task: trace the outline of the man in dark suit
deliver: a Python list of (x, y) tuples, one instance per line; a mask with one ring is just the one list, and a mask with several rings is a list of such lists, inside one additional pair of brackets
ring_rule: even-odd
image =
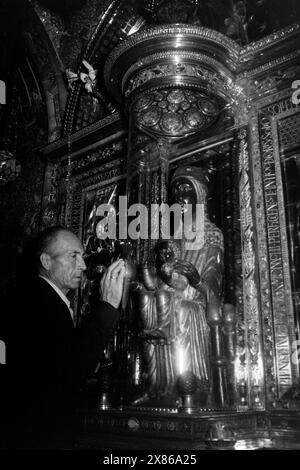
[(78, 391), (85, 378), (91, 376), (97, 367), (114, 325), (118, 317), (118, 307), (121, 300), (125, 267), (123, 260), (119, 260), (110, 265), (104, 274), (100, 284), (101, 300), (89, 317), (82, 319), (78, 327), (74, 327), (73, 314), (67, 294), (80, 286), (82, 275), (86, 268), (83, 256), (83, 248), (79, 239), (71, 232), (61, 227), (52, 227), (38, 235), (35, 252), (38, 274), (29, 284), (24, 281), (25, 288), (16, 294), (15, 305), (11, 313), (12, 326), (7, 347), (7, 363), (11, 376), (10, 408), (14, 446), (29, 448), (53, 448), (59, 435), (64, 436), (71, 431), (71, 425), (78, 396)]

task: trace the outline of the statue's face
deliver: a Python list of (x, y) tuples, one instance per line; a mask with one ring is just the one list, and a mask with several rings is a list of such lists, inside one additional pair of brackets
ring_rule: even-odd
[(160, 266), (164, 264), (165, 263), (174, 261), (174, 252), (171, 246), (167, 243), (162, 243), (159, 247), (156, 252), (156, 264)]
[(194, 188), (190, 182), (187, 178), (182, 177), (177, 179), (174, 183), (172, 187), (172, 202), (180, 204), (182, 207), (186, 204), (196, 204), (197, 202), (197, 196)]

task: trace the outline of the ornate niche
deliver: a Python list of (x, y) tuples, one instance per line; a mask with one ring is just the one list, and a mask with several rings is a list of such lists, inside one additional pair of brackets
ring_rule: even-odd
[[(107, 87), (119, 101), (125, 100), (125, 108), (129, 117), (129, 144), (127, 185), (130, 203), (139, 202), (150, 208), (152, 204), (169, 203), (168, 187), (172, 172), (171, 163), (174, 156), (181, 161), (181, 165), (190, 164), (182, 156), (192, 142), (202, 142), (213, 135), (220, 135), (230, 122), (230, 113), (227, 113), (228, 108), (235, 107), (241, 93), (240, 87), (236, 87), (233, 79), (237, 64), (238, 49), (233, 42), (226, 40), (226, 52), (221, 44), (225, 38), (212, 31), (201, 28), (175, 25), (152, 28), (136, 34), (116, 48), (109, 57), (104, 68), (104, 74)], [(212, 329), (215, 335), (210, 344), (216, 344), (217, 353), (214, 364), (216, 368), (214, 386), (210, 383), (212, 394), (217, 396), (215, 403), (223, 407), (228, 405), (228, 401), (225, 397), (226, 380), (220, 341), (220, 333), (221, 323), (218, 318)], [(227, 197), (232, 187), (229, 175), (233, 162), (228, 160), (226, 169), (225, 160), (222, 176), (218, 173), (220, 164), (207, 159), (205, 171), (210, 172), (216, 192), (217, 179), (227, 185)], [(138, 268), (142, 270), (150, 263), (155, 244), (149, 237), (136, 243), (136, 256)], [(171, 396), (173, 388), (154, 388), (159, 396)], [(213, 210), (215, 219), (223, 217), (217, 203)], [(169, 357), (171, 363), (175, 353), (171, 352), (172, 345), (163, 352)], [(163, 230), (163, 218), (158, 221), (157, 231), (160, 237)], [(157, 362), (156, 369), (160, 367), (158, 345), (154, 345)], [(165, 370), (169, 382), (176, 383), (176, 377)], [(231, 284), (231, 296), (235, 298), (235, 279)], [(224, 224), (227, 230), (232, 215), (228, 215)], [(226, 268), (229, 282), (231, 263), (227, 263)], [(234, 383), (233, 374), (229, 382), (233, 393)], [(215, 204), (215, 198), (211, 196), (210, 205)], [(214, 146), (219, 142), (218, 138), (214, 138)], [(233, 207), (229, 203), (224, 212)], [(175, 369), (175, 364), (167, 370)], [(225, 208), (223, 199), (220, 205)]]
[[(182, 167), (189, 166), (195, 170), (200, 169), (204, 173), (208, 191), (207, 210), (209, 220), (222, 232), (224, 240), (224, 266), (222, 286), (222, 303), (223, 313), (220, 325), (222, 354), (225, 359), (225, 384), (226, 408), (238, 407), (245, 410), (250, 406), (249, 399), (249, 389), (246, 384), (248, 374), (247, 370), (248, 358), (245, 349), (246, 340), (245, 333), (244, 299), (242, 261), (240, 194), (239, 139), (238, 134), (230, 131), (220, 133), (196, 144), (189, 139), (185, 139), (175, 151), (170, 160), (169, 180), (172, 180), (172, 175)], [(244, 386), (240, 387), (237, 378), (244, 379)], [(214, 360), (212, 356), (212, 370)]]
[[(163, 28), (153, 28), (136, 35), (118, 47), (111, 55), (106, 63), (104, 71), (107, 86), (121, 102), (121, 94), (130, 116), (129, 129), (129, 154), (132, 171), (130, 177), (145, 193), (150, 181), (142, 176), (158, 169), (152, 163), (160, 160), (161, 176), (157, 194), (150, 191), (150, 202), (152, 194), (163, 202), (167, 196), (165, 185), (172, 168), (174, 156), (183, 162), (184, 144), (188, 147), (201, 127), (201, 113), (197, 112), (184, 123), (191, 129), (187, 132), (180, 119), (180, 111), (185, 117), (190, 110), (178, 110), (178, 100), (192, 92), (194, 98), (203, 91), (221, 96), (232, 107), (237, 129), (235, 134), (240, 211), (236, 219), (240, 221), (241, 239), (241, 258), (243, 286), (243, 305), (237, 329), (237, 353), (235, 357), (235, 375), (237, 383), (237, 407), (241, 409), (272, 407), (280, 395), (290, 386), (297, 374), (289, 359), (290, 349), (294, 336), (294, 324), (288, 275), (288, 259), (284, 257), (288, 250), (284, 233), (285, 221), (281, 215), (279, 232), (282, 236), (282, 254), (273, 252), (271, 232), (275, 234), (275, 226), (269, 226), (277, 208), (283, 214), (283, 205), (273, 207), (272, 194), (268, 192), (269, 182), (265, 177), (264, 170), (269, 171), (268, 157), (276, 148), (276, 136), (271, 136), (271, 122), (276, 111), (270, 111), (270, 105), (279, 112), (287, 107), (276, 102), (275, 94), (284, 88), (282, 84), (294, 77), (297, 67), (295, 63), (298, 52), (293, 49), (299, 28), (295, 26), (245, 48), (240, 48), (217, 33), (202, 28), (170, 26)], [(279, 181), (275, 190), (279, 203), (283, 196)], [(164, 40), (166, 44), (166, 50), (162, 52), (156, 48)], [(160, 149), (150, 140), (154, 137), (162, 144)], [(143, 246), (142, 262), (150, 247)], [(198, 135), (200, 142), (203, 137), (203, 127)], [(224, 48), (219, 51), (220, 40)], [(262, 102), (263, 96), (271, 96)], [(172, 154), (172, 158), (166, 158), (166, 154)], [(174, 108), (169, 109), (168, 101)], [(226, 269), (231, 269), (228, 262)]]

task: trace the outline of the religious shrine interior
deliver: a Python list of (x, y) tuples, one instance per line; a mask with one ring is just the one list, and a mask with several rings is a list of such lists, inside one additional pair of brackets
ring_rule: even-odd
[[(76, 234), (83, 244), (87, 269), (82, 285), (70, 298), (76, 322), (88, 314), (97, 298), (101, 276), (109, 264), (120, 257), (125, 260), (126, 271), (118, 320), (95, 377), (89, 379), (79, 415), (75, 449), (300, 449), (300, 0), (95, 0), (0, 0), (0, 271), (0, 301), (13, 288), (20, 273), (19, 259), (26, 245), (41, 229), (62, 224)], [(0, 380), (4, 379), (9, 362), (0, 313)], [(183, 220), (190, 221), (193, 238), (185, 230)], [(187, 204), (192, 212), (181, 209)]]

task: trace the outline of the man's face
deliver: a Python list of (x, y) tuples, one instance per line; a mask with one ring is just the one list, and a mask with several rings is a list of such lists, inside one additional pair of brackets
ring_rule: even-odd
[(48, 259), (49, 262), (46, 269), (49, 279), (60, 288), (65, 295), (69, 290), (78, 288), (80, 286), (82, 274), (86, 267), (83, 257), (83, 248), (81, 243), (75, 235), (67, 231), (62, 231), (47, 249)]

